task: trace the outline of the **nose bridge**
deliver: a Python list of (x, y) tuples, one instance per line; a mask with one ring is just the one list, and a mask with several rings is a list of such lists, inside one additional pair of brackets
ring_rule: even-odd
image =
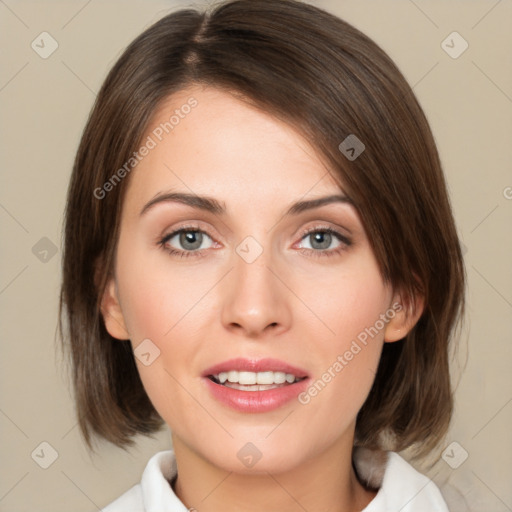
[(274, 267), (278, 266), (272, 250), (270, 246), (266, 247), (250, 236), (244, 239), (236, 248), (232, 256), (233, 267), (223, 300), (222, 311), (222, 320), (225, 327), (229, 329), (238, 328), (253, 336), (261, 333), (270, 326), (283, 328), (289, 323), (290, 313), (283, 284), (274, 275)]

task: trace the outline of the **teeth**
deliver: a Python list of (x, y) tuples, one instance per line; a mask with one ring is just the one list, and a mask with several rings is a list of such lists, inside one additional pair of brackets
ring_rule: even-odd
[(293, 383), (295, 380), (295, 376), (290, 374), (286, 374), (285, 377), (287, 382), (289, 383)]
[(289, 383), (294, 383), (298, 378), (292, 374), (281, 372), (266, 371), (262, 372), (239, 371), (233, 370), (226, 372), (222, 372), (214, 376), (219, 382), (223, 384), (227, 381), (230, 383), (237, 383), (241, 385), (253, 385), (258, 384), (265, 385)]
[(227, 372), (227, 380), (230, 382), (238, 382), (238, 371), (231, 371)]
[[(283, 372), (272, 372), (274, 375), (274, 382), (278, 384), (284, 383), (286, 380), (286, 374)], [(289, 374), (287, 375), (292, 375), (290, 374)]]

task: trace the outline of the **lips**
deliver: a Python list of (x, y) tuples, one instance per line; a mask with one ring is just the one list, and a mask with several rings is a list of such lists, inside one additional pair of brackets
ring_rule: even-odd
[[(309, 384), (310, 379), (304, 370), (279, 360), (267, 358), (258, 360), (239, 358), (222, 362), (209, 368), (202, 373), (202, 380), (212, 397), (224, 405), (241, 412), (250, 413), (262, 413), (271, 411), (285, 405), (298, 396)], [(260, 375), (273, 372), (273, 376), (286, 375), (286, 382), (269, 385), (245, 385), (226, 381), (228, 374), (245, 374), (243, 381), (248, 377), (248, 372)], [(219, 381), (219, 375), (223, 375), (224, 384)]]

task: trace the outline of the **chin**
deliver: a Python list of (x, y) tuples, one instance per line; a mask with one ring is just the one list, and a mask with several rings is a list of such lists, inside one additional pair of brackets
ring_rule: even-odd
[[(289, 437), (286, 443), (283, 438), (271, 440), (256, 436), (252, 436), (254, 440), (250, 442), (251, 436), (242, 436), (223, 443), (219, 442), (213, 442), (206, 447), (202, 455), (214, 465), (226, 471), (247, 475), (268, 474), (266, 473), (276, 474), (292, 470), (303, 462), (305, 452), (299, 450), (299, 446), (304, 446), (303, 442), (296, 441)], [(212, 450), (213, 445), (217, 445), (216, 449)]]

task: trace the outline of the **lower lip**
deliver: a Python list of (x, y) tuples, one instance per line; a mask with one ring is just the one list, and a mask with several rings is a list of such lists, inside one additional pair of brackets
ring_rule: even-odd
[(298, 382), (281, 387), (260, 391), (245, 391), (231, 388), (214, 382), (208, 378), (204, 378), (206, 384), (214, 398), (235, 410), (248, 413), (261, 413), (271, 411), (276, 409), (291, 401), (307, 388), (310, 379), (306, 378)]

